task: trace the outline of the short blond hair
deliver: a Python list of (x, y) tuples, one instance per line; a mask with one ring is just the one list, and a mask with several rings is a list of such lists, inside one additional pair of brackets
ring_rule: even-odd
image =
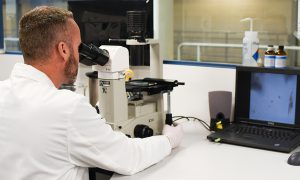
[(21, 19), (19, 23), (19, 38), (20, 46), (22, 50), (25, 61), (28, 60), (46, 59), (49, 58), (56, 44), (60, 41), (69, 41), (70, 37), (68, 37), (68, 26), (67, 22), (69, 18), (73, 19), (73, 15), (70, 11), (63, 9), (55, 7), (49, 6), (39, 6), (26, 13)]

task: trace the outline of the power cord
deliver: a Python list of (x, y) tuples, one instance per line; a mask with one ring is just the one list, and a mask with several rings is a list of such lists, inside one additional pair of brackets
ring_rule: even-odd
[(203, 127), (209, 131), (210, 131), (210, 126), (204, 121), (200, 119), (195, 117), (185, 116), (173, 116), (173, 122), (175, 122), (181, 119), (187, 119), (188, 121), (192, 120), (196, 120), (200, 122)]

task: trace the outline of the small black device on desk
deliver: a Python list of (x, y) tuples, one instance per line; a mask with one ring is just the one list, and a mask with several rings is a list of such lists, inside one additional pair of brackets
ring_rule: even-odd
[(235, 104), (235, 111), (233, 121), (228, 127), (221, 131), (215, 132), (206, 137), (211, 141), (220, 142), (270, 150), (284, 152), (290, 152), (300, 144), (300, 69), (296, 68), (287, 68), (281, 69), (253, 67), (241, 67), (236, 67), (236, 81)]
[(290, 158), (289, 156), (287, 163), (288, 161), (288, 164), (296, 166), (300, 166), (300, 152), (296, 152), (292, 154), (291, 153)]

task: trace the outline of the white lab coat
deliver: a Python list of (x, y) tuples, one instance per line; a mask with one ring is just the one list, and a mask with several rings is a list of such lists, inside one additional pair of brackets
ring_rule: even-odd
[(88, 179), (88, 167), (98, 167), (126, 175), (130, 175), (142, 170), (161, 160), (171, 152), (171, 146), (166, 136), (158, 136), (142, 139), (136, 139), (128, 138), (123, 134), (119, 132), (114, 132), (96, 112), (94, 108), (88, 103), (85, 97), (67, 90), (57, 90), (52, 82), (45, 74), (31, 66), (19, 63), (15, 66), (9, 79), (5, 81), (0, 82), (0, 180), (48, 180), (52, 179), (69, 180), (79, 180)]

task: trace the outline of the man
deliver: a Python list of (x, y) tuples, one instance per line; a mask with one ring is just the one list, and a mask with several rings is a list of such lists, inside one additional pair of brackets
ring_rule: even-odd
[(161, 160), (169, 154), (171, 150), (179, 144), (182, 136), (182, 130), (180, 126), (165, 126), (163, 135), (141, 139), (135, 138), (128, 138), (120, 132), (114, 132), (96, 112), (83, 96), (66, 90), (57, 90), (61, 85), (75, 82), (79, 60), (78, 48), (81, 42), (79, 29), (72, 16), (71, 12), (59, 8), (42, 6), (34, 9), (27, 13), (21, 18), (19, 30), (20, 45), (23, 52), (24, 64), (15, 64), (9, 79), (0, 83), (0, 180), (35, 180), (64, 179), (77, 180), (88, 179), (88, 167), (98, 167), (126, 175), (130, 175), (142, 170)]

